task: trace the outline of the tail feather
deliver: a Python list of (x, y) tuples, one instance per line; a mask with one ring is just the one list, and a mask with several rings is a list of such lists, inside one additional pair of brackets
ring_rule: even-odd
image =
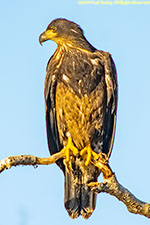
[(65, 207), (69, 214), (71, 218), (75, 218), (79, 216), (80, 214), (81, 207), (80, 202), (81, 201), (80, 198), (80, 188), (81, 190), (80, 186), (82, 185), (78, 184), (74, 184), (74, 180), (72, 174), (71, 172), (71, 174), (66, 172), (65, 177), (65, 197), (64, 201), (65, 203)]
[[(84, 219), (88, 219), (91, 215), (95, 208), (96, 204), (96, 197), (97, 197), (96, 193), (92, 192), (88, 186), (87, 184), (86, 184), (82, 186), (81, 191), (82, 191), (81, 194), (81, 209), (80, 213), (81, 215)], [(97, 182), (97, 179), (96, 180)]]
[(85, 167), (84, 163), (78, 159), (75, 159), (71, 166), (72, 166), (72, 171), (71, 169), (69, 174), (66, 170), (65, 175), (65, 200), (64, 198), (65, 207), (70, 217), (74, 219), (81, 215), (84, 219), (88, 219), (92, 213), (95, 208), (96, 202), (96, 193), (92, 192), (88, 186), (88, 183), (92, 182), (96, 182), (99, 174), (99, 171), (92, 165)]

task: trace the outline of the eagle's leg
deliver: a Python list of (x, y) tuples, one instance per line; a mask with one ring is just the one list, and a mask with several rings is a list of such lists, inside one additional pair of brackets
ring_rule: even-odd
[(107, 155), (104, 153), (97, 153), (93, 151), (90, 144), (88, 145), (80, 151), (80, 155), (85, 159), (85, 167), (86, 165), (87, 167), (92, 160), (93, 164), (98, 164), (96, 163), (100, 162), (104, 164), (107, 163), (108, 159)]
[(67, 172), (69, 172), (69, 169), (71, 169), (71, 164), (69, 164), (69, 163), (71, 159), (70, 160), (70, 156), (72, 153), (75, 157), (77, 155), (79, 151), (78, 150), (74, 145), (71, 138), (69, 136), (67, 143), (67, 144), (61, 151), (61, 152), (65, 152), (65, 156), (66, 154), (64, 161), (64, 163), (66, 167)]
[(98, 160), (99, 156), (99, 154), (95, 153), (92, 149), (90, 144), (88, 145), (80, 151), (80, 155), (84, 157), (85, 157), (86, 161), (85, 162), (85, 166), (88, 166), (89, 162), (90, 164), (91, 159)]

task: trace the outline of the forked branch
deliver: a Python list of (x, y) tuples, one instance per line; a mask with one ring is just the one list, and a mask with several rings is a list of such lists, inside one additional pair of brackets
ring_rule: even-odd
[[(146, 216), (146, 217), (150, 218), (150, 204), (149, 204), (138, 199), (128, 190), (120, 184), (119, 183), (115, 175), (112, 171), (106, 159), (103, 162), (102, 158), (101, 160), (93, 162), (92, 163), (102, 171), (104, 180), (104, 183), (101, 183), (93, 182), (89, 184), (90, 188), (94, 191), (98, 193), (104, 192), (116, 197), (119, 200), (123, 202), (126, 206), (129, 212)], [(29, 155), (12, 156), (4, 159), (0, 161), (0, 173), (6, 169), (8, 169), (12, 167), (12, 166), (25, 165), (34, 165), (32, 166), (41, 165), (46, 165), (55, 163), (58, 159), (63, 158), (65, 158), (65, 153), (63, 152), (59, 152), (47, 158), (42, 158)]]

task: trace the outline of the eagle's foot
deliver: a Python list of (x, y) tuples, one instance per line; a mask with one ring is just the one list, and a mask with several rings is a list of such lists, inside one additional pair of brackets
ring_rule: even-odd
[(99, 153), (98, 156), (99, 156), (97, 162), (99, 162), (103, 164), (107, 164), (109, 159), (107, 155), (108, 154), (103, 153)]
[(65, 156), (66, 154), (64, 161), (65, 167), (68, 173), (69, 173), (70, 169), (72, 169), (71, 165), (72, 165), (70, 162), (71, 158), (69, 157), (72, 155), (76, 156), (79, 152), (78, 150), (74, 145), (71, 138), (68, 138), (68, 140), (67, 144), (61, 151), (61, 152), (65, 152)]
[(92, 158), (94, 161), (99, 159), (99, 154), (98, 154), (92, 150), (91, 146), (89, 145), (91, 144), (88, 145), (80, 151), (80, 155), (84, 158), (86, 159), (85, 164), (85, 166), (88, 166)]
[(109, 159), (107, 155), (104, 153), (99, 153), (99, 154), (93, 151), (90, 145), (90, 144), (88, 145), (80, 151), (80, 155), (85, 159), (85, 166), (88, 166), (91, 161), (93, 164), (97, 164), (99, 162), (103, 164), (107, 164), (108, 163), (108, 159)]
[(95, 182), (91, 182), (87, 185), (92, 189), (90, 190), (96, 193), (100, 193), (101, 192), (100, 187), (104, 184), (102, 183)]

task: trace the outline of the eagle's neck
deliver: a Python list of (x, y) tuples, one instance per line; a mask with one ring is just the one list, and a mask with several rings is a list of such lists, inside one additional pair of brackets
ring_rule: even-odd
[(93, 52), (97, 49), (95, 48), (87, 41), (85, 37), (78, 37), (80, 38), (75, 38), (70, 40), (60, 39), (60, 40), (56, 42), (58, 46), (57, 49), (61, 49), (63, 52), (63, 50), (68, 51), (72, 51), (72, 50), (74, 51), (78, 49), (79, 50), (87, 51), (92, 52)]

